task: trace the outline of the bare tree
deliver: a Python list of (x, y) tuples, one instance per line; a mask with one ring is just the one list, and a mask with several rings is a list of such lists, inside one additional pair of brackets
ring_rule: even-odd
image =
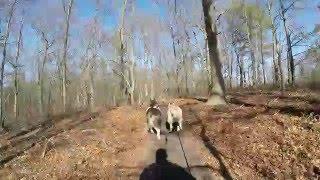
[(266, 83), (266, 79), (265, 64), (264, 51), (263, 53), (264, 46), (262, 45), (264, 45), (263, 41), (264, 29), (264, 14), (262, 11), (260, 14), (259, 12), (258, 23), (259, 28), (258, 31), (257, 36), (259, 36), (259, 44), (258, 48), (260, 52), (261, 64), (262, 72), (263, 82), (264, 86)]
[(230, 53), (232, 57), (229, 56), (229, 49), (227, 41), (228, 40), (225, 32), (220, 33), (222, 34), (221, 37), (223, 37), (219, 39), (222, 45), (222, 50), (221, 50), (226, 60), (226, 70), (228, 71), (228, 75), (227, 76), (229, 80), (229, 87), (231, 90), (232, 86), (232, 81), (233, 65), (233, 54), (232, 52)]
[(277, 36), (277, 32), (275, 24), (275, 19), (272, 15), (272, 8), (273, 2), (272, 0), (268, 0), (268, 12), (271, 22), (271, 27), (273, 43), (272, 45), (273, 49), (273, 60), (274, 72), (275, 82), (278, 84), (280, 84), (280, 89), (283, 91), (285, 87), (284, 86), (284, 81), (281, 59), (281, 54), (280, 45)]
[(124, 55), (125, 51), (124, 42), (124, 25), (125, 15), (127, 7), (127, 1), (129, 0), (124, 0), (123, 2), (121, 18), (121, 23), (119, 29), (119, 34), (120, 46), (118, 50), (119, 51), (120, 61), (120, 72), (121, 74), (120, 89), (123, 97), (124, 96), (127, 94), (125, 78), (125, 64)]
[[(170, 28), (170, 32), (172, 43), (174, 58), (177, 61), (178, 60), (177, 56), (176, 43), (175, 37), (172, 25)], [(177, 87), (177, 93), (180, 94), (179, 78), (179, 74), (180, 70), (179, 64), (177, 63), (177, 66), (175, 70), (175, 79)]]
[[(210, 8), (212, 4), (212, 0), (202, 0), (203, 13), (204, 17), (205, 26), (207, 37), (209, 53), (210, 63), (212, 72), (212, 80), (214, 84), (211, 90), (211, 95), (207, 103), (211, 105), (221, 104), (225, 104), (225, 87), (223, 77), (221, 71), (221, 64), (218, 51), (217, 28), (215, 22), (213, 22), (210, 13)], [(215, 10), (215, 7), (212, 8)], [(213, 25), (214, 31), (212, 28)]]
[(70, 19), (72, 11), (73, 4), (74, 0), (69, 0), (69, 2), (67, 6), (64, 2), (63, 4), (63, 8), (65, 15), (65, 23), (64, 42), (63, 50), (62, 65), (62, 93), (63, 107), (63, 111), (66, 111), (67, 91), (67, 57), (68, 47), (69, 35)]
[(22, 46), (22, 41), (23, 25), (23, 18), (20, 23), (19, 36), (18, 34), (17, 48), (14, 65), (13, 64), (14, 72), (14, 107), (13, 105), (14, 116), (15, 120), (17, 120), (19, 113), (18, 101), (19, 91), (19, 81), (18, 74), (20, 65), (19, 64), (20, 53)]
[(44, 110), (44, 83), (45, 79), (44, 77), (46, 64), (47, 64), (49, 56), (49, 48), (54, 44), (54, 40), (49, 38), (48, 32), (40, 27), (33, 26), (35, 27), (32, 27), (36, 30), (39, 35), (42, 42), (42, 48), (43, 56), (41, 61), (39, 57), (38, 66), (38, 80), (37, 84), (38, 88), (39, 111), (43, 116)]
[(249, 45), (251, 62), (252, 62), (251, 66), (252, 70), (252, 84), (254, 87), (257, 83), (257, 71), (256, 59), (254, 51), (253, 36), (253, 31), (252, 33), (253, 28), (252, 21), (252, 15), (249, 11), (248, 13), (248, 8), (246, 6), (245, 2), (243, 1), (244, 8), (245, 24), (246, 24), (247, 38)]
[(131, 105), (134, 104), (134, 99), (135, 83), (134, 72), (135, 62), (134, 49), (134, 45), (132, 41), (130, 51), (130, 57), (129, 55), (130, 60), (129, 69), (129, 75), (127, 83), (128, 89), (129, 98), (128, 101)]
[(12, 21), (15, 8), (18, 2), (18, 0), (16, 0), (12, 2), (13, 3), (9, 6), (9, 10), (7, 19), (6, 28), (4, 36), (3, 45), (2, 58), (1, 67), (0, 86), (0, 114), (1, 128), (4, 128), (5, 124), (4, 119), (4, 78), (5, 65), (7, 61), (7, 51), (8, 41), (10, 36)]
[(235, 51), (237, 63), (239, 75), (240, 77), (240, 87), (244, 87), (245, 79), (245, 74), (244, 65), (243, 58), (241, 54), (240, 50), (236, 49), (233, 51)]
[(290, 35), (289, 30), (287, 24), (287, 19), (286, 15), (287, 11), (293, 7), (295, 2), (294, 0), (290, 5), (289, 4), (286, 8), (285, 5), (284, 7), (283, 0), (280, 0), (280, 12), (283, 24), (283, 27), (285, 32), (287, 47), (287, 53), (288, 71), (288, 83), (292, 86), (296, 85), (295, 84), (295, 68), (293, 55), (292, 48), (292, 44)]

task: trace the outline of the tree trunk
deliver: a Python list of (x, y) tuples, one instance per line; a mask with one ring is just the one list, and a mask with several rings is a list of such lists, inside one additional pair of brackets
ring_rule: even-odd
[(197, 46), (200, 54), (203, 59), (204, 65), (203, 63), (204, 70), (207, 76), (206, 77), (208, 88), (208, 92), (209, 94), (212, 86), (210, 85), (212, 84), (211, 81), (211, 76), (210, 69), (209, 58), (207, 42), (206, 38), (205, 40), (205, 46), (204, 50), (202, 49), (200, 44), (198, 40), (195, 32), (193, 32), (195, 40), (196, 40)]
[(89, 77), (90, 75), (89, 80), (89, 93), (88, 91), (89, 97), (89, 103), (90, 101), (89, 105), (90, 111), (93, 112), (95, 108), (95, 100), (94, 95), (95, 97), (94, 88), (94, 79), (93, 74), (92, 70), (93, 72), (92, 65), (90, 71), (91, 71)]
[(261, 24), (260, 26), (260, 48), (261, 62), (262, 74), (263, 78), (263, 82), (264, 86), (266, 84), (266, 80), (265, 67), (265, 63), (263, 51), (263, 29)]
[(272, 1), (270, 0), (268, 0), (268, 13), (271, 20), (271, 25), (273, 44), (273, 55), (274, 73), (275, 81), (277, 85), (280, 85), (280, 88), (282, 92), (284, 89), (284, 80), (282, 71), (281, 56), (281, 52), (280, 45), (278, 41), (276, 30), (276, 28), (274, 24), (274, 19), (272, 16)]
[(3, 45), (2, 58), (1, 66), (0, 85), (0, 114), (1, 128), (4, 128), (5, 124), (4, 119), (4, 101), (5, 103), (4, 94), (4, 74), (5, 66), (7, 59), (7, 47), (11, 29), (11, 23), (15, 7), (17, 3), (17, 0), (15, 0), (12, 4), (10, 8), (8, 20), (6, 26), (6, 31), (4, 37)]
[(283, 71), (282, 67), (281, 58), (281, 54), (280, 43), (279, 45), (278, 41), (276, 37), (276, 43), (277, 47), (276, 50), (277, 58), (277, 62), (279, 70), (280, 82), (280, 87), (281, 91), (284, 91), (285, 89), (285, 84)]
[[(124, 53), (123, 36), (121, 35), (120, 38), (120, 70), (122, 75), (123, 73), (123, 76), (121, 76), (120, 83), (121, 96), (125, 97), (126, 93), (127, 93), (126, 90), (126, 84), (124, 75), (125, 73), (125, 71), (126, 67), (125, 69)], [(119, 33), (121, 34), (122, 34), (123, 33)]]
[(177, 89), (177, 95), (179, 95), (181, 91), (180, 90), (179, 76), (179, 71), (178, 66), (175, 72), (175, 78)]
[(126, 84), (124, 75), (125, 73), (125, 69), (124, 52), (125, 51), (124, 44), (124, 22), (125, 14), (127, 6), (127, 0), (124, 0), (122, 10), (121, 22), (119, 31), (120, 45), (119, 53), (120, 59), (120, 70), (122, 75), (120, 81), (120, 86), (121, 96), (125, 97), (126, 93), (127, 95)]
[(274, 25), (274, 21), (272, 15), (272, 1), (270, 0), (268, 0), (268, 10), (269, 16), (271, 20), (272, 40), (273, 38), (272, 50), (273, 54), (273, 62), (274, 76), (274, 80), (277, 85), (279, 85), (280, 84), (279, 79), (280, 79), (279, 68), (277, 60), (276, 61), (278, 43), (276, 34), (276, 30)]
[[(251, 78), (250, 73), (250, 69), (247, 70), (247, 75), (248, 76), (244, 77), (245, 83), (244, 81), (245, 86), (250, 86), (251, 85), (250, 82), (250, 76)], [(245, 73), (244, 72), (244, 74), (245, 74)], [(247, 79), (246, 80), (246, 78), (247, 78)]]
[(142, 103), (142, 90), (140, 88), (138, 98), (138, 105), (141, 105)]
[(206, 62), (205, 67), (207, 72), (207, 76), (208, 90), (208, 94), (210, 95), (212, 87), (213, 87), (212, 74), (213, 73), (210, 67), (211, 67), (210, 58), (208, 47), (208, 41), (206, 37), (205, 42), (205, 48), (206, 60), (205, 64)]
[(116, 96), (114, 94), (113, 96), (113, 105), (116, 106), (117, 106)]
[(134, 103), (134, 95), (135, 85), (134, 70), (135, 62), (133, 42), (132, 41), (132, 45), (130, 49), (131, 49), (130, 52), (130, 59), (131, 63), (130, 61), (129, 74), (129, 101), (130, 105), (133, 105)]
[(21, 22), (19, 33), (19, 35), (17, 45), (17, 51), (15, 59), (14, 76), (14, 108), (13, 106), (14, 116), (14, 117), (16, 121), (19, 115), (18, 99), (19, 91), (19, 81), (18, 77), (19, 65), (20, 51), (22, 44), (22, 36), (23, 26), (23, 22)]
[(279, 79), (279, 73), (278, 64), (276, 60), (276, 54), (275, 43), (273, 43), (272, 52), (273, 56), (272, 54), (273, 62), (273, 78), (274, 76), (273, 83), (277, 85), (279, 85), (280, 84)]
[(257, 82), (256, 80), (257, 85), (260, 85), (263, 79), (261, 69), (262, 71), (261, 64), (261, 57), (258, 57), (258, 53), (260, 53), (260, 46), (259, 41), (260, 37), (259, 39), (259, 34), (257, 31), (256, 35), (255, 40), (256, 38), (255, 42), (255, 46), (256, 48), (255, 52), (257, 53), (256, 56), (256, 78)]
[(240, 87), (242, 87), (243, 89), (244, 85), (245, 75), (243, 62), (242, 57), (241, 58), (239, 54), (236, 54), (237, 58), (237, 62), (239, 70), (240, 78)]
[(145, 89), (145, 97), (148, 97), (148, 86), (145, 82), (144, 91)]
[(190, 71), (189, 73), (191, 73), (191, 67), (187, 65), (189, 64), (188, 63), (187, 61), (189, 57), (191, 62), (190, 49), (190, 37), (188, 32), (187, 31), (185, 25), (184, 27), (184, 32), (186, 36), (186, 52), (184, 54), (183, 61), (185, 73), (185, 83), (186, 95), (189, 95), (190, 91), (189, 93), (188, 83), (189, 79), (188, 78), (189, 75), (188, 75), (188, 71)]
[(81, 94), (80, 90), (81, 92), (81, 89), (77, 91), (76, 96), (76, 108), (79, 109), (81, 108), (81, 103), (80, 98)]
[[(244, 87), (247, 83), (246, 71), (243, 71), (243, 83), (242, 87)], [(249, 75), (249, 70), (248, 73)], [(243, 68), (243, 70), (244, 70), (244, 69)]]
[(63, 105), (63, 109), (64, 113), (66, 111), (67, 91), (67, 56), (68, 46), (69, 34), (70, 20), (73, 3), (74, 0), (70, 0), (68, 7), (68, 9), (67, 10), (64, 6), (66, 18), (65, 24), (66, 28), (65, 27), (64, 42), (63, 54), (62, 67), (62, 95)]
[(232, 89), (232, 83), (233, 69), (233, 61), (234, 55), (231, 50), (231, 58), (227, 58), (229, 59), (228, 65), (228, 69), (229, 83), (229, 88)]
[(44, 77), (45, 65), (47, 61), (48, 57), (49, 43), (48, 39), (46, 38), (44, 32), (42, 32), (42, 40), (44, 44), (43, 51), (44, 49), (44, 54), (42, 62), (39, 62), (38, 67), (38, 81), (39, 99), (39, 112), (42, 116), (44, 113), (43, 109), (44, 105)]
[(48, 115), (52, 113), (52, 91), (51, 87), (53, 87), (51, 82), (50, 81), (50, 86), (48, 90), (48, 100), (46, 112), (47, 114)]
[(295, 68), (293, 56), (292, 47), (291, 37), (290, 36), (286, 22), (286, 19), (285, 14), (287, 10), (284, 8), (283, 1), (281, 0), (280, 1), (281, 14), (282, 18), (283, 26), (285, 33), (287, 45), (287, 53), (288, 71), (288, 81), (289, 85), (294, 86), (295, 84)]
[(190, 94), (189, 93), (188, 84), (188, 72), (186, 60), (186, 56), (183, 61), (185, 73), (185, 85), (186, 95)]
[(247, 12), (246, 7), (244, 10), (246, 26), (247, 28), (247, 36), (250, 48), (250, 57), (252, 62), (251, 66), (252, 70), (252, 85), (255, 86), (257, 81), (256, 66), (256, 60), (254, 52), (253, 40), (252, 33), (252, 27), (250, 25), (249, 20), (250, 20), (247, 14)]
[(37, 82), (38, 90), (38, 101), (39, 109), (38, 107), (39, 113), (41, 116), (43, 112), (43, 82), (42, 84), (43, 80), (42, 82), (43, 77), (42, 76), (41, 63), (39, 60), (38, 65), (38, 84)]
[[(173, 52), (174, 56), (174, 60), (177, 61), (176, 46), (175, 42), (175, 38), (174, 34), (173, 29), (174, 28), (170, 27), (170, 31), (172, 42)], [(178, 62), (177, 65), (175, 72), (176, 77), (175, 77), (177, 88), (177, 94), (180, 94), (179, 79), (179, 71)]]
[(154, 83), (153, 79), (152, 79), (150, 91), (151, 91), (150, 94), (150, 99), (154, 100), (155, 98), (154, 85)]
[[(212, 80), (214, 84), (211, 90), (211, 95), (207, 103), (211, 105), (224, 104), (226, 103), (225, 98), (225, 87), (223, 78), (221, 70), (221, 66), (222, 66), (219, 58), (218, 47), (218, 43), (216, 25), (212, 24), (212, 20), (210, 14), (210, 7), (212, 4), (212, 0), (202, 0), (202, 4), (206, 31), (208, 44), (209, 53), (211, 69), (213, 73), (212, 74)], [(213, 32), (212, 25), (214, 26), (214, 30)]]

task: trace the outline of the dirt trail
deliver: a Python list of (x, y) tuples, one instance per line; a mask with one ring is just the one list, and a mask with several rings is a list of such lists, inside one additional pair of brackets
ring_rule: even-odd
[[(191, 133), (190, 129), (187, 125), (179, 134), (185, 152), (182, 151), (182, 150), (177, 132), (168, 133), (165, 127), (165, 123), (163, 123), (161, 129), (162, 131), (161, 140), (158, 140), (154, 134), (148, 133), (147, 134), (143, 128), (143, 138), (139, 144), (129, 152), (123, 152), (120, 156), (123, 158), (118, 159), (118, 169), (115, 175), (120, 178), (133, 179), (138, 178), (143, 170), (147, 168), (156, 161), (156, 152), (160, 149), (165, 149), (168, 156), (168, 161), (177, 165), (183, 168), (187, 171), (188, 170), (184, 153), (190, 168), (192, 176), (198, 179), (224, 179), (219, 172), (220, 168), (219, 161), (213, 157), (211, 155), (209, 151), (199, 137)], [(166, 107), (161, 106), (162, 113), (166, 114)], [(143, 120), (142, 126), (144, 129), (145, 116), (141, 117)], [(167, 135), (167, 142), (164, 140)]]
[(180, 145), (178, 134), (174, 133), (167, 135), (168, 141), (166, 143), (164, 138), (159, 141), (156, 137), (152, 135), (147, 138), (148, 139), (144, 144), (144, 151), (143, 155), (139, 161), (144, 165), (149, 165), (155, 162), (156, 151), (161, 148), (167, 150), (168, 160), (169, 161), (176, 164), (183, 168), (187, 169), (186, 158), (188, 163), (191, 168), (191, 174), (197, 179), (218, 179), (218, 175), (214, 172), (220, 167), (217, 163), (215, 168), (206, 164), (205, 165), (205, 160), (202, 155), (204, 153), (208, 154), (208, 153), (201, 140), (200, 140), (189, 132), (185, 131), (180, 134), (181, 140), (185, 152), (186, 160), (184, 154)]
[[(180, 135), (187, 159), (190, 166), (192, 175), (198, 179), (256, 179), (275, 178), (284, 179), (297, 177), (301, 179), (307, 178), (311, 179), (320, 177), (320, 153), (318, 148), (320, 144), (320, 122), (310, 117), (300, 117), (269, 111), (264, 107), (249, 107), (229, 104), (231, 105), (213, 108), (195, 100), (187, 99), (179, 99), (175, 102), (183, 108), (184, 128)], [(32, 147), (6, 163), (0, 169), (0, 178), (5, 179), (138, 179), (145, 168), (154, 163), (157, 150), (161, 148), (167, 150), (168, 160), (181, 168), (187, 168), (178, 137), (175, 133), (169, 133), (166, 145), (164, 134), (159, 142), (155, 135), (146, 133), (145, 126), (145, 107), (133, 106), (123, 106), (118, 108), (108, 109), (101, 109), (98, 116), (92, 119), (84, 118), (70, 118), (56, 122), (49, 128), (35, 133), (32, 137)], [(0, 143), (1, 153), (7, 153), (13, 150), (20, 151), (19, 146), (13, 146), (12, 142), (18, 141), (20, 136), (10, 139), (11, 135), (8, 139), (2, 138)], [(44, 149), (46, 143), (40, 139), (44, 136), (51, 140)], [(162, 110), (165, 115), (166, 110), (163, 106)]]

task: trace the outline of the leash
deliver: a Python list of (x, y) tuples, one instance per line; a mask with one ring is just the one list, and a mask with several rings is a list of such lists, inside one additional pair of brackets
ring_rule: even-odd
[(182, 143), (180, 137), (179, 130), (177, 133), (181, 148), (182, 149), (185, 160), (187, 167), (189, 173), (191, 174), (191, 172), (189, 164), (187, 160), (187, 159)]
[(168, 141), (167, 136), (166, 134), (165, 136), (165, 143), (166, 145)]

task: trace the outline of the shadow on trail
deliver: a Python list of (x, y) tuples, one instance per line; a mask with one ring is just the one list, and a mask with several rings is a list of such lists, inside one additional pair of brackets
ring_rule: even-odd
[(175, 164), (168, 161), (167, 158), (167, 153), (165, 149), (158, 149), (156, 152), (156, 162), (150, 165), (144, 169), (140, 176), (140, 180), (195, 180), (195, 178), (191, 175), (183, 168)]
[(219, 161), (220, 169), (219, 171), (222, 176), (227, 180), (232, 180), (232, 175), (231, 177), (230, 173), (224, 163), (222, 159), (219, 151), (217, 150), (215, 146), (210, 143), (209, 138), (206, 136), (205, 131), (206, 133), (205, 127), (206, 126), (202, 125), (201, 133), (200, 135), (203, 142), (205, 146), (215, 158)]
[(218, 160), (220, 167), (219, 171), (222, 176), (227, 180), (231, 180), (233, 179), (229, 171), (225, 165), (221, 157), (221, 154), (217, 149), (211, 142), (210, 144), (210, 140), (209, 138), (206, 134), (206, 128), (199, 116), (194, 111), (190, 109), (190, 111), (197, 120), (197, 122), (200, 121), (201, 123), (201, 130), (200, 135), (201, 139), (203, 142), (205, 146), (216, 159)]

